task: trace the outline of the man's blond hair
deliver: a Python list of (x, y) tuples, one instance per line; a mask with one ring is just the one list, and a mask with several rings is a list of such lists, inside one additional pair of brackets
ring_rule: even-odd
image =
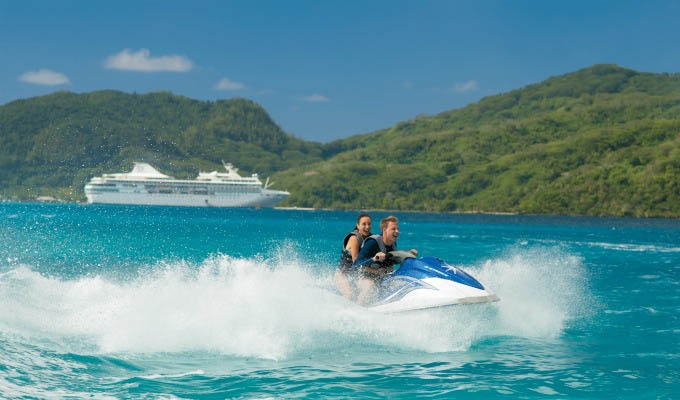
[(387, 226), (389, 222), (398, 223), (398, 219), (396, 216), (392, 216), (392, 215), (381, 220), (380, 225), (381, 231), (386, 229)]

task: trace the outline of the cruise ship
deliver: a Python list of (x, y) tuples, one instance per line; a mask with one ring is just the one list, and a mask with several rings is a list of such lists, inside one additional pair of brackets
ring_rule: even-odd
[(94, 177), (86, 184), (84, 190), (88, 203), (127, 204), (142, 205), (210, 207), (273, 207), (288, 196), (288, 192), (269, 189), (269, 178), (263, 186), (256, 173), (249, 177), (241, 177), (232, 164), (223, 163), (226, 172), (202, 172), (193, 180), (182, 180), (163, 174), (147, 163), (135, 162), (133, 170), (128, 173), (103, 174), (102, 176)]

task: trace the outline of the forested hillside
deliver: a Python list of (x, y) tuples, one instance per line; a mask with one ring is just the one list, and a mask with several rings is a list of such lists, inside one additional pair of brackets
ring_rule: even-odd
[(50, 195), (69, 200), (84, 200), (83, 186), (90, 177), (104, 173), (130, 171), (134, 161), (147, 161), (166, 173), (177, 177), (192, 178), (201, 170), (221, 169), (221, 160), (231, 162), (245, 172), (257, 172), (268, 176), (273, 171), (286, 169), (298, 163), (321, 160), (321, 144), (301, 140), (283, 132), (260, 106), (248, 100), (240, 99), (211, 102), (194, 100), (168, 93), (130, 94), (114, 91), (99, 91), (81, 94), (64, 92), (12, 102), (0, 107), (0, 196), (18, 199), (28, 199), (41, 195)]
[(304, 141), (282, 131), (261, 107), (249, 100), (199, 101), (167, 93), (138, 95), (111, 91), (76, 94), (65, 92), (0, 105), (0, 197), (24, 200), (47, 194), (65, 200), (84, 200), (83, 185), (92, 175), (130, 170), (133, 161), (148, 161), (165, 173), (184, 178), (193, 177), (200, 170), (218, 169), (221, 160), (230, 161), (247, 173), (274, 174), (275, 188), (289, 190), (292, 194), (283, 205), (323, 208), (377, 209), (587, 215), (680, 216), (680, 74), (642, 73), (612, 65), (598, 65), (485, 99), (464, 108), (412, 119), (384, 130), (324, 144)]
[(307, 165), (276, 174), (275, 180), (292, 193), (287, 204), (310, 207), (371, 208), (410, 210), (509, 212), (545, 214), (658, 216), (680, 216), (680, 75), (641, 73), (611, 65), (597, 65), (504, 94), (489, 97), (464, 108), (400, 123), (388, 129), (327, 144), (324, 149), (325, 155), (337, 154), (328, 161)]

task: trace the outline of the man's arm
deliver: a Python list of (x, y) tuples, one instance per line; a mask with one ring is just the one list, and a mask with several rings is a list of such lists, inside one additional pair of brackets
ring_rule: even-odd
[(380, 250), (378, 243), (373, 239), (368, 239), (364, 244), (356, 260), (353, 265), (357, 268), (361, 268), (363, 274), (370, 276), (377, 277), (383, 276), (390, 273), (394, 270), (392, 266), (377, 266), (377, 264), (373, 264), (375, 256), (381, 254), (383, 261), (385, 256)]
[(373, 258), (375, 254), (379, 252), (379, 247), (377, 241), (373, 239), (367, 239), (363, 246), (360, 250), (358, 256), (352, 266), (357, 267), (369, 266), (373, 262)]

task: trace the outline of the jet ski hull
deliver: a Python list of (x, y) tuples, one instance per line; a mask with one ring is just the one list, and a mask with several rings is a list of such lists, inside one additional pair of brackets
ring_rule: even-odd
[(372, 304), (371, 309), (378, 312), (390, 313), (443, 307), (452, 305), (482, 303), (498, 301), (499, 297), (460, 268), (450, 265), (440, 259), (432, 257), (416, 258), (409, 257), (404, 259), (400, 268), (393, 274), (382, 282), (379, 288), (377, 300)]

